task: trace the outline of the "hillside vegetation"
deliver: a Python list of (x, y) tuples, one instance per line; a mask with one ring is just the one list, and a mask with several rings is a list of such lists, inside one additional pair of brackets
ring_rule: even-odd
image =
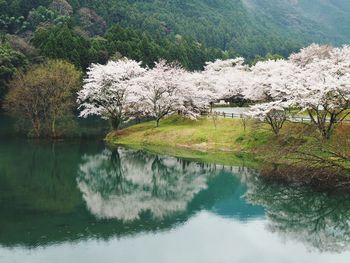
[(165, 1), (143, 1), (111, 0), (106, 1), (102, 4), (95, 2), (86, 2), (82, 1), (82, 3), (94, 9), (105, 18), (108, 23), (119, 23), (125, 26), (131, 25), (137, 28), (141, 28), (153, 34), (162, 34), (171, 35), (178, 34), (189, 35), (211, 47), (216, 47), (227, 50), (232, 48), (245, 57), (253, 57), (257, 54), (264, 55), (269, 52), (284, 54), (285, 55), (299, 47), (304, 40), (298, 36), (297, 32), (290, 36), (291, 31), (287, 32), (283, 28), (279, 28), (267, 19), (255, 17), (255, 14), (251, 14), (240, 0), (201, 0), (179, 1), (175, 0)]
[[(94, 17), (95, 28), (100, 21), (93, 12), (104, 19), (108, 26), (118, 24), (124, 27), (131, 27), (148, 32), (154, 35), (158, 34), (165, 35), (174, 35), (178, 34), (191, 36), (211, 47), (215, 47), (227, 50), (231, 48), (235, 49), (246, 58), (258, 54), (264, 55), (269, 52), (285, 54), (311, 41), (321, 41), (337, 43), (349, 42), (350, 36), (350, 15), (350, 5), (348, 0), (202, 0), (169, 0), (165, 1), (155, 0), (105, 0), (101, 1), (81, 0), (67, 0), (74, 12), (75, 19), (79, 20), (85, 7), (94, 11), (84, 16)], [(51, 0), (28, 1), (16, 0), (0, 0), (0, 16), (5, 16), (19, 18), (27, 18), (31, 10), (42, 6), (47, 7), (51, 5)]]
[(154, 0), (149, 1), (135, 0), (112, 0), (100, 2), (83, 0), (78, 2), (80, 6), (89, 6), (102, 16), (109, 24), (118, 23), (124, 26), (131, 26), (145, 30), (153, 34), (162, 34), (171, 35), (178, 34), (189, 35), (211, 47), (216, 47), (225, 50), (233, 48), (244, 57), (251, 58), (257, 54), (264, 55), (269, 52), (286, 55), (309, 42), (330, 42), (336, 44), (348, 42), (350, 38), (349, 23), (350, 18), (349, 14), (350, 10), (349, 2), (345, 0), (239, 0), (191, 0), (187, 1), (171, 0), (164, 1)]
[[(147, 32), (154, 37), (174, 37), (178, 35), (189, 36), (209, 47), (219, 48), (223, 50), (234, 50), (241, 55), (248, 58), (254, 58), (256, 54), (264, 55), (269, 52), (278, 53), (285, 56), (304, 45), (311, 42), (331, 42), (337, 44), (348, 42), (350, 38), (349, 21), (350, 4), (344, 0), (227, 0), (169, 0), (165, 1), (155, 0), (105, 0), (101, 1), (81, 0), (56, 0), (60, 3), (69, 3), (70, 8), (63, 4), (64, 8), (60, 9), (61, 14), (71, 16), (77, 25), (89, 34), (103, 35), (107, 28), (116, 24), (123, 27), (128, 27)], [(3, 21), (13, 23), (5, 29), (17, 34), (25, 22), (30, 24), (31, 29), (42, 20), (42, 16), (34, 16), (33, 10), (37, 9), (41, 6), (47, 8), (52, 7), (52, 0), (29, 1), (17, 0), (0, 0), (0, 26), (5, 27)], [(20, 29), (15, 27), (20, 25)]]
[(304, 35), (309, 36), (313, 36), (315, 40), (321, 40), (338, 44), (349, 42), (350, 36), (350, 15), (350, 2), (346, 0), (244, 0), (249, 10), (253, 13), (257, 13), (261, 16), (266, 17), (281, 27), (285, 27), (292, 30), (301, 32)]

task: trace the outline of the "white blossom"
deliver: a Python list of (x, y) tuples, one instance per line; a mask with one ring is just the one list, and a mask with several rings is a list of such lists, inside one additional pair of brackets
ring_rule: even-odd
[(135, 78), (145, 74), (146, 70), (140, 66), (141, 63), (132, 60), (124, 59), (117, 61), (109, 61), (106, 65), (94, 64), (88, 69), (87, 77), (84, 81), (84, 85), (82, 90), (78, 92), (78, 103), (80, 104), (79, 109), (81, 109), (80, 116), (85, 117), (92, 115), (100, 116), (104, 119), (110, 120), (114, 128), (118, 128), (121, 123), (128, 120), (132, 116), (133, 108), (138, 98), (135, 94), (138, 93), (133, 89), (132, 80)]
[(251, 116), (266, 120), (273, 116), (275, 121), (279, 120), (277, 124), (277, 130), (273, 127), (275, 134), (279, 131), (285, 120), (286, 110), (291, 107), (308, 112), (311, 120), (325, 138), (329, 138), (337, 124), (345, 118), (350, 107), (350, 46), (345, 46), (337, 48), (327, 45), (313, 44), (292, 55), (286, 60), (271, 60), (260, 62), (253, 66), (246, 65), (243, 58), (209, 61), (202, 72), (189, 72), (176, 64), (170, 64), (163, 60), (156, 63), (154, 69), (143, 69), (138, 62), (130, 60), (123, 60), (116, 62), (110, 62), (106, 65), (91, 65), (83, 89), (78, 94), (78, 100), (80, 104), (81, 116), (98, 115), (115, 123), (116, 129), (122, 122), (132, 118), (150, 117), (155, 119), (158, 127), (160, 119), (172, 114), (178, 113), (192, 119), (198, 119), (202, 113), (207, 112), (212, 104), (221, 99), (230, 100), (234, 99), (247, 100), (256, 104), (251, 110)]
[(163, 60), (156, 63), (154, 68), (148, 71), (142, 76), (136, 79), (134, 83), (134, 89), (138, 91), (138, 100), (142, 101), (145, 110), (149, 116), (155, 118), (158, 126), (161, 119), (179, 110), (182, 110), (184, 106), (184, 97), (181, 88), (181, 81), (185, 70), (176, 64), (170, 64)]

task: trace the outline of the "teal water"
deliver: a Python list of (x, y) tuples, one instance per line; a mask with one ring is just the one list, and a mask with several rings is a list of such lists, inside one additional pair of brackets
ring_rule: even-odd
[[(97, 118), (91, 117), (86, 119), (82, 118), (75, 117), (71, 120), (70, 126), (59, 130), (63, 137), (68, 138), (103, 138), (110, 128), (108, 122)], [(16, 119), (2, 112), (0, 107), (0, 139), (4, 140), (10, 138), (21, 138), (26, 137), (31, 133), (27, 130), (24, 130), (19, 127), (21, 127), (20, 122), (17, 122)]]
[(0, 263), (23, 262), (28, 263), (69, 262), (155, 262), (202, 262), (350, 262), (350, 195), (322, 193), (309, 189), (267, 184), (260, 180), (256, 171), (248, 168), (208, 164), (119, 147), (112, 150), (98, 142), (58, 142), (54, 143), (19, 140), (0, 140)]

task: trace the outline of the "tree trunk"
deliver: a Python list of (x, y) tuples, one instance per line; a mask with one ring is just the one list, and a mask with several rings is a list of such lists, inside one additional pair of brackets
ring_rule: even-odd
[(33, 127), (36, 139), (37, 138), (41, 137), (40, 136), (40, 121), (36, 120), (32, 120)]
[(275, 116), (268, 114), (267, 115), (265, 119), (265, 122), (269, 124), (271, 126), (272, 130), (276, 137), (278, 137), (281, 129), (282, 129), (284, 122), (285, 124), (286, 118), (286, 117), (282, 115), (283, 116)]
[(113, 118), (115, 119), (111, 119), (110, 121), (112, 128), (112, 129), (117, 131), (119, 128), (121, 122), (119, 118)]
[(51, 130), (52, 128), (52, 137), (55, 138), (57, 137), (56, 132), (56, 116), (53, 116), (52, 125)]
[(331, 115), (329, 120), (327, 120), (327, 115), (329, 114), (325, 114), (321, 112), (315, 110), (316, 115), (317, 119), (313, 116), (313, 112), (309, 109), (308, 112), (310, 118), (312, 122), (317, 128), (324, 139), (328, 140), (332, 137), (333, 131), (338, 122), (337, 119), (336, 115), (332, 114), (329, 115)]

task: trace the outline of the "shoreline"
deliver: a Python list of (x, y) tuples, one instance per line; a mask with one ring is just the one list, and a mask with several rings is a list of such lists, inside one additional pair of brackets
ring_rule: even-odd
[[(319, 143), (314, 138), (314, 131), (309, 131), (310, 126), (304, 127), (306, 124), (288, 123), (285, 128), (283, 133), (279, 138), (274, 137), (265, 125), (251, 120), (244, 131), (241, 120), (229, 119), (218, 119), (214, 121), (209, 118), (204, 118), (198, 121), (189, 121), (177, 116), (171, 116), (170, 118), (163, 120), (159, 128), (154, 127), (154, 122), (149, 122), (138, 124), (116, 132), (114, 131), (108, 134), (105, 139), (108, 145), (113, 146), (121, 145), (133, 148), (148, 150), (160, 154), (166, 154), (182, 158), (226, 165), (238, 165), (242, 164), (246, 167), (257, 169), (263, 178), (270, 181), (299, 185), (310, 185), (324, 190), (343, 189), (350, 189), (350, 172), (346, 169), (341, 169), (335, 165), (331, 168), (326, 161), (313, 164), (311, 160), (300, 154), (305, 149), (316, 155), (319, 153), (319, 148), (312, 148)], [(305, 136), (300, 135), (296, 137), (290, 136), (290, 130), (300, 130), (309, 134)], [(326, 160), (333, 158), (325, 156)]]
[(121, 143), (114, 143), (107, 141), (105, 141), (107, 145), (112, 148), (119, 147), (126, 147), (131, 149), (140, 150), (144, 150), (148, 152), (160, 155), (167, 155), (191, 161), (196, 161), (204, 163), (221, 165), (226, 166), (238, 166), (250, 168), (255, 169), (259, 169), (260, 165), (259, 161), (249, 154), (248, 153), (240, 154), (232, 152), (222, 151), (203, 151), (187, 148), (189, 147), (160, 146), (148, 144), (141, 145)]

